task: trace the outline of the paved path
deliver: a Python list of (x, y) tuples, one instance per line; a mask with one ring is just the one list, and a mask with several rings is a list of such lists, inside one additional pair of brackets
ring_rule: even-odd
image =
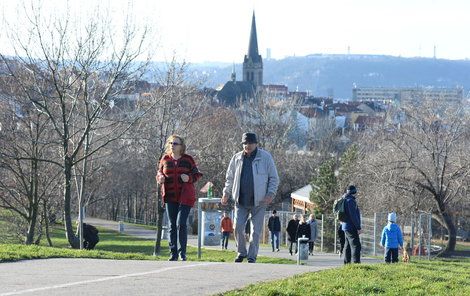
[[(77, 259), (59, 259), (27, 260), (16, 262), (0, 264), (0, 296), (9, 295), (160, 295), (210, 295), (239, 288), (253, 283), (284, 278), (298, 274), (332, 268), (342, 265), (341, 259), (336, 256), (328, 254), (319, 254), (309, 258), (306, 266), (279, 264), (264, 264), (201, 262), (180, 262), (133, 260)], [(156, 231), (149, 230), (126, 224), (125, 233), (145, 238), (154, 238)], [(273, 253), (268, 247), (260, 248), (260, 255), (295, 259), (285, 250)], [(95, 219), (87, 219), (88, 223), (117, 230), (117, 222)], [(197, 246), (197, 240), (193, 236), (188, 243)], [(365, 259), (364, 262), (376, 262), (379, 260)]]

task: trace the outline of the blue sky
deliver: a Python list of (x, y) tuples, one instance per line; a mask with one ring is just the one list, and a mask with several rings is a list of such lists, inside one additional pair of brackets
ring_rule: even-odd
[[(247, 50), (252, 11), (256, 11), (259, 47), (261, 55), (266, 56), (266, 48), (270, 48), (274, 59), (295, 55), (299, 56), (316, 53), (329, 53), (336, 54), (347, 53), (349, 46), (351, 54), (383, 54), (408, 57), (432, 57), (435, 45), (437, 58), (460, 59), (470, 58), (470, 16), (470, 1), (460, 0), (296, 0), (289, 1), (273, 0), (147, 0), (82, 0), (69, 1), (72, 13), (85, 14), (99, 2), (102, 9), (109, 11), (115, 18), (117, 26), (128, 11), (139, 25), (148, 24), (152, 29), (151, 43), (157, 48), (156, 60), (166, 60), (175, 52), (179, 58), (192, 62), (214, 61), (239, 63)], [(1, 1), (0, 8), (2, 20), (14, 21), (15, 9), (20, 1)], [(46, 11), (61, 11), (67, 1), (61, 0), (43, 0), (43, 6)], [(4, 43), (5, 34), (0, 34), (0, 42)], [(0, 51), (5, 52), (4, 47), (0, 44)]]

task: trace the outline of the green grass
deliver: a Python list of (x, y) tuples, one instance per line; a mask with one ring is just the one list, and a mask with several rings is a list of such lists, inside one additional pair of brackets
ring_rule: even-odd
[(400, 264), (350, 265), (340, 268), (305, 274), (282, 280), (251, 285), (244, 289), (229, 292), (222, 295), (314, 295), (373, 295), (377, 294), (388, 295), (470, 295), (470, 259), (459, 260), (437, 260), (433, 261), (421, 260), (415, 260), (408, 264)]
[[(99, 228), (99, 234), (100, 240), (94, 251), (70, 249), (62, 225), (57, 225), (51, 229), (51, 235), (54, 247), (45, 246), (47, 240), (43, 239), (40, 246), (27, 246), (19, 244), (0, 244), (0, 262), (27, 259), (52, 258), (92, 258), (115, 259), (164, 260), (169, 257), (168, 241), (162, 240), (161, 252), (160, 256), (153, 257), (154, 241), (134, 237), (127, 235), (121, 234), (115, 231)], [(187, 253), (188, 260), (193, 261), (232, 262), (236, 255), (234, 251), (224, 251), (203, 249), (201, 259), (197, 259), (197, 248), (188, 246)], [(264, 257), (260, 256), (257, 261), (263, 263), (291, 264), (295, 264), (294, 260)]]

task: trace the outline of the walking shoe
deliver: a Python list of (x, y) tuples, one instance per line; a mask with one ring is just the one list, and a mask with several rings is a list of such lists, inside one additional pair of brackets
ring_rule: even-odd
[(180, 257), (182, 261), (187, 261), (187, 259), (186, 255), (180, 254)]
[(248, 260), (248, 263), (256, 263), (256, 259), (250, 258), (248, 258), (247, 262)]
[(243, 256), (239, 255), (235, 258), (234, 262), (241, 263), (239, 262), (243, 262), (244, 258), (246, 258), (246, 256)]
[(281, 250), (278, 248), (275, 250), (278, 252)]
[(176, 256), (172, 256), (167, 260), (170, 261), (177, 261), (178, 259), (178, 257)]

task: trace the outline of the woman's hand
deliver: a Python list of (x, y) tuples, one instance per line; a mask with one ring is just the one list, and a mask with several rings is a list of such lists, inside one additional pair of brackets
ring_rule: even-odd
[(189, 180), (189, 176), (186, 174), (181, 174), (181, 176), (180, 176), (182, 181), (184, 182), (188, 182)]
[(156, 178), (158, 183), (161, 184), (163, 184), (165, 180), (165, 176), (161, 174), (158, 174)]

